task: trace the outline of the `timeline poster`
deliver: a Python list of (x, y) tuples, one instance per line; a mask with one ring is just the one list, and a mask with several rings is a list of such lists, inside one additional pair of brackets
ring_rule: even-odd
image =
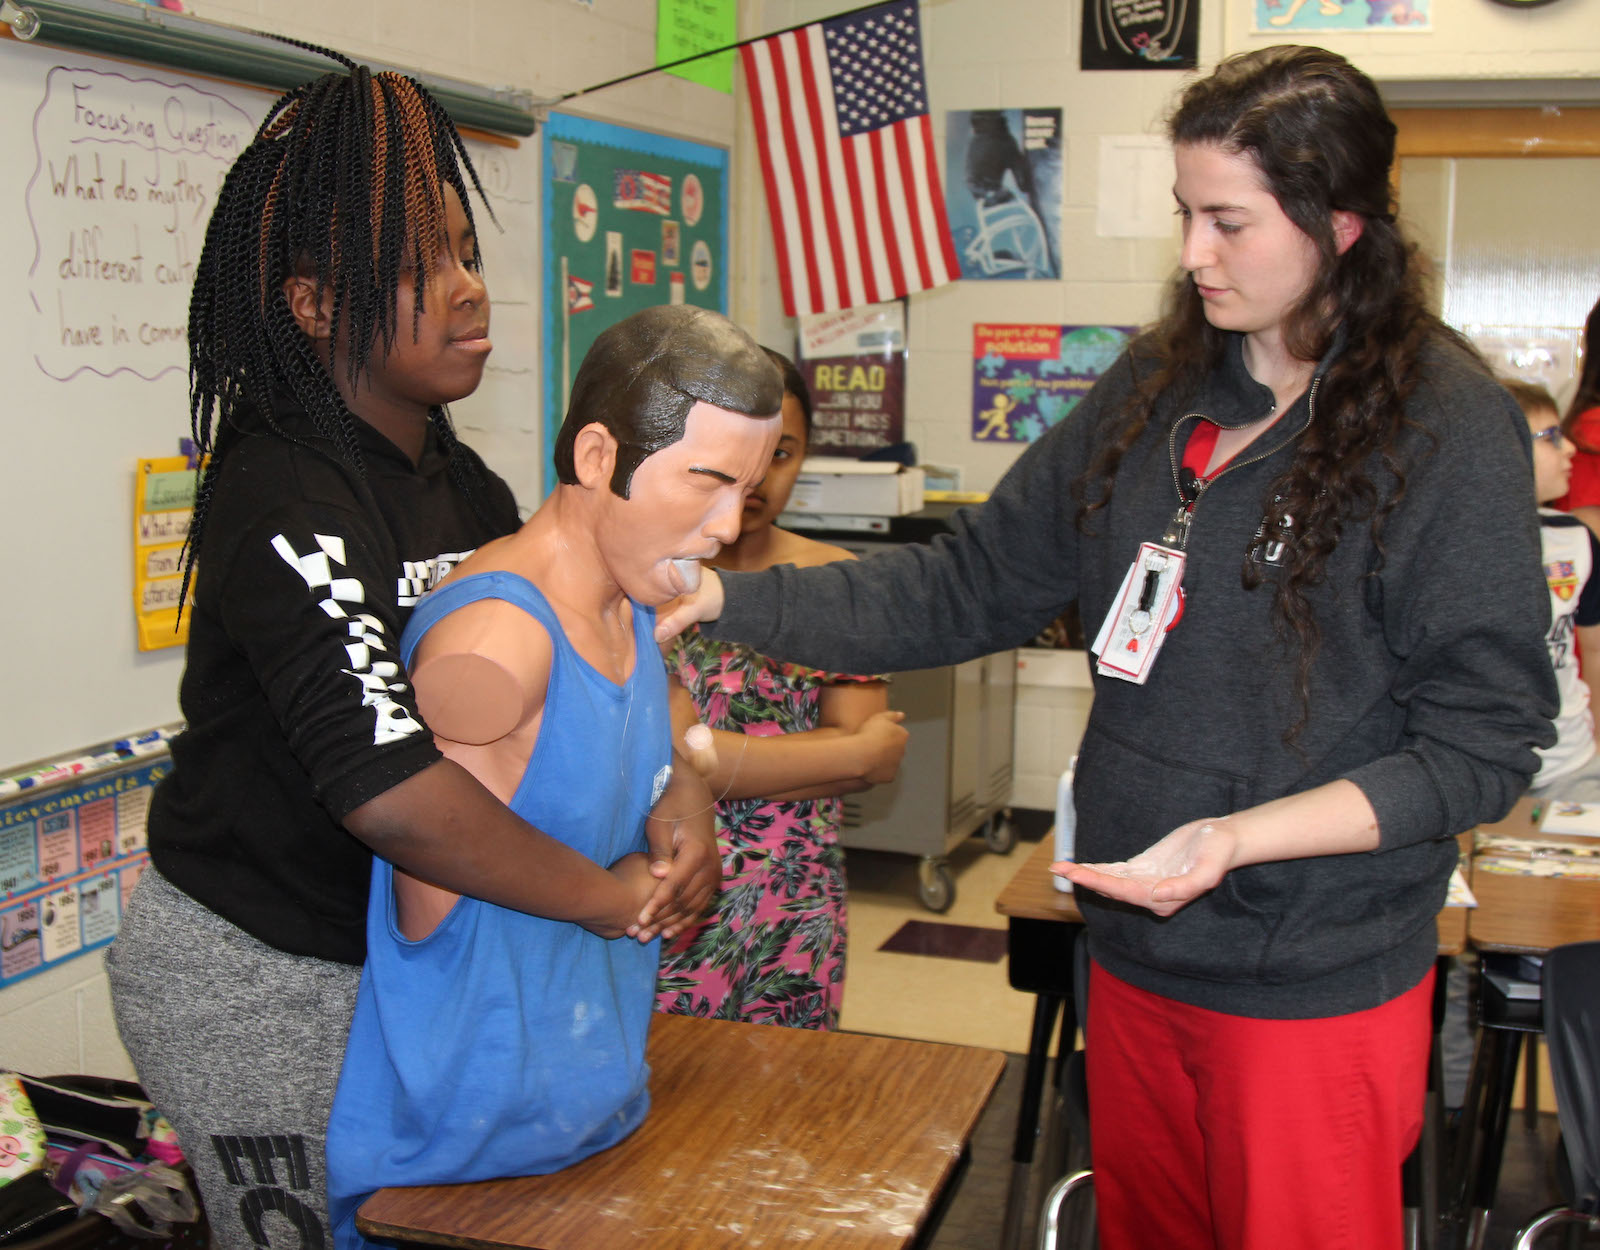
[(813, 429), (808, 450), (815, 454), (857, 456), (904, 440), (905, 348), (905, 308), (901, 300), (800, 317), (799, 359), (795, 362), (810, 391), (813, 410)]
[(108, 944), (115, 937), (129, 895), (148, 862), (146, 817), (155, 785), (171, 768), (169, 759), (99, 774), (93, 778), (36, 791), (26, 790), (0, 804), (0, 988)]
[(974, 329), (973, 441), (1029, 443), (1035, 441), (1070, 412), (1123, 351), (1137, 327), (977, 324)]
[(1197, 65), (1199, 0), (1083, 0), (1080, 69), (1086, 70), (1194, 69)]
[(729, 155), (725, 149), (566, 114), (552, 113), (543, 128), (543, 218), (545, 483), (554, 486), (553, 444), (565, 416), (572, 380), (590, 346), (602, 331), (645, 307), (678, 302), (727, 312), (727, 190)]
[(134, 591), (139, 650), (145, 651), (186, 644), (188, 628), (187, 618), (178, 626), (178, 608), (182, 582), (180, 562), (182, 548), (188, 532), (196, 490), (196, 474), (193, 466), (185, 456), (141, 460), (137, 463), (134, 528)]

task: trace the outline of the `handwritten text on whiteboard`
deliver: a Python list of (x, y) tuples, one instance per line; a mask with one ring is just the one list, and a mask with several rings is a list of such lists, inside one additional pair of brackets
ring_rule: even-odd
[(27, 190), (27, 213), (35, 247), (29, 282), (32, 357), (42, 372), (59, 380), (127, 371), (148, 379), (187, 367), (187, 307), (208, 219), (227, 169), (253, 136), (258, 121), (223, 97), (187, 84), (57, 65), (47, 73), (43, 100), (32, 118), (36, 165)]

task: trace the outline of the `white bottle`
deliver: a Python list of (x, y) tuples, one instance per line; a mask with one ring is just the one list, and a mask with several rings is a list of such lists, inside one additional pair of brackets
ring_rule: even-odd
[[(1076, 818), (1073, 797), (1073, 782), (1077, 758), (1074, 754), (1058, 781), (1054, 833), (1054, 861), (1074, 859)], [(1052, 880), (1056, 889), (1062, 892), (1072, 892), (1072, 883), (1064, 878), (1052, 874)]]

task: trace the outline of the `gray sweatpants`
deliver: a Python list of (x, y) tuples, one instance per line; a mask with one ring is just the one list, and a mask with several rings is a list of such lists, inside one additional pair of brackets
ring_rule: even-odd
[(151, 867), (142, 875), (106, 961), (120, 1036), (152, 1101), (171, 1121), (198, 1181), (216, 1249), (332, 1250), (327, 1212), (324, 1139), (359, 982), (360, 968), (282, 952), (251, 937), (179, 890)]

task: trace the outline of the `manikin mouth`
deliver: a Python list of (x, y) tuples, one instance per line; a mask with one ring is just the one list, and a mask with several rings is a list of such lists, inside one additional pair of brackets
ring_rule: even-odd
[(691, 594), (698, 589), (701, 581), (701, 566), (698, 560), (691, 558), (677, 558), (669, 561), (672, 571), (671, 580), (675, 583), (678, 594)]

